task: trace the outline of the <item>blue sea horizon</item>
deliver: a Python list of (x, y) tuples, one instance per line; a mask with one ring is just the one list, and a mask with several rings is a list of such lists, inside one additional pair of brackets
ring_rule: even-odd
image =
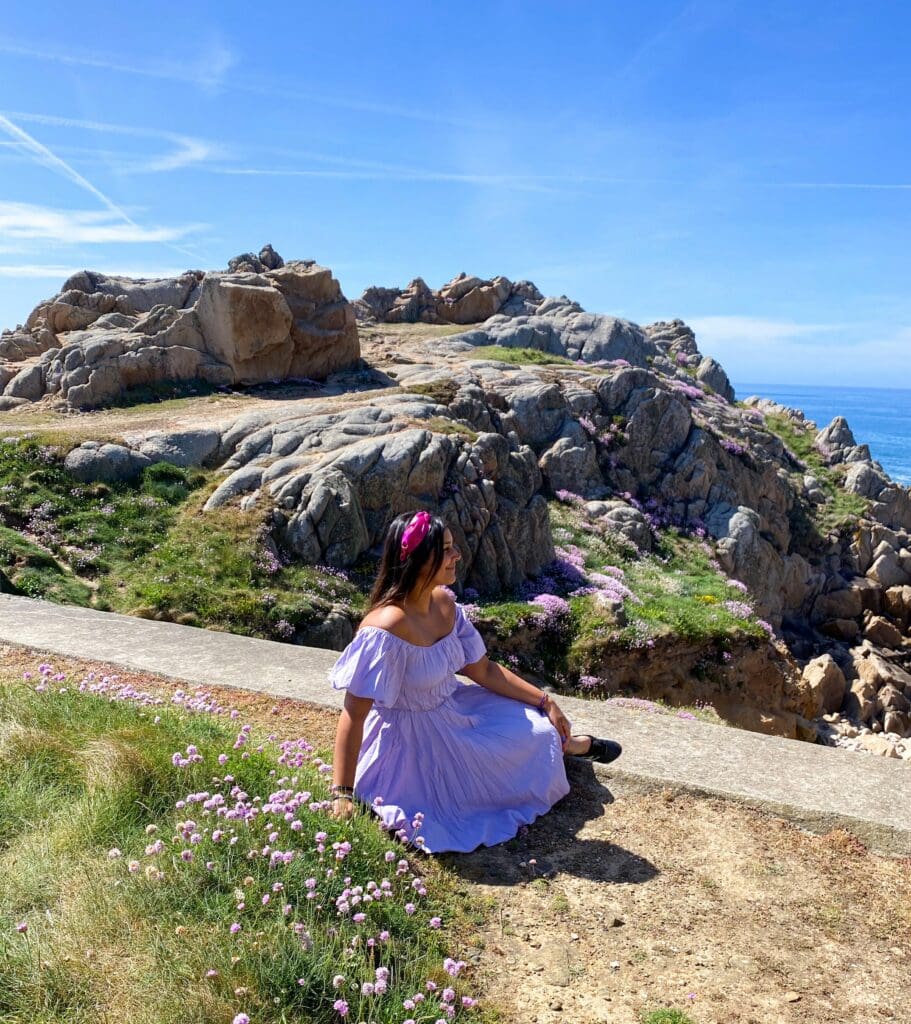
[(858, 443), (868, 443), (872, 458), (880, 463), (893, 480), (906, 486), (911, 485), (911, 389), (769, 384), (771, 383), (733, 382), (738, 401), (753, 395), (770, 399), (792, 408), (799, 409), (821, 429), (839, 414), (846, 419)]

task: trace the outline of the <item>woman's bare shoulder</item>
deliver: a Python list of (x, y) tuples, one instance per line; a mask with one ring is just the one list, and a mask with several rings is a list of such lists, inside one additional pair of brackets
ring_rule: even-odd
[(433, 600), (442, 613), (449, 630), (455, 628), (456, 616), (456, 601), (451, 591), (445, 586), (434, 587), (433, 596)]
[(407, 621), (407, 616), (402, 609), (394, 605), (383, 605), (370, 610), (361, 621), (360, 626), (371, 626), (383, 629), (401, 636), (406, 639), (403, 628)]

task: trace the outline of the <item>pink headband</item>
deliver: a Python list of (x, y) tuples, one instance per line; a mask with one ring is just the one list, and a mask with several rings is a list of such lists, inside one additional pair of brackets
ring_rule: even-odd
[(406, 527), (402, 536), (400, 560), (404, 561), (412, 551), (417, 548), (429, 532), (432, 521), (430, 514), (424, 510), (417, 512)]

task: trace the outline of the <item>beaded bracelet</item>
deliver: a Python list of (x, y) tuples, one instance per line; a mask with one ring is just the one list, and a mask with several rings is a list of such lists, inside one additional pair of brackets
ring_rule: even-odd
[(354, 793), (354, 788), (349, 786), (339, 785), (332, 785), (330, 791), (333, 796), (344, 796), (353, 797)]
[(549, 696), (545, 691), (537, 705), (537, 709), (541, 715), (546, 715), (546, 708), (549, 698)]

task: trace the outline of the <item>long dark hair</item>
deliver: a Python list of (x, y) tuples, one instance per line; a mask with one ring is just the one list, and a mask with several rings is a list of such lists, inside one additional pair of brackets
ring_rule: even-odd
[(445, 524), (439, 517), (431, 515), (431, 526), (421, 542), (402, 561), (401, 554), (401, 541), (406, 528), (416, 514), (408, 511), (392, 521), (386, 535), (377, 578), (369, 598), (368, 611), (379, 606), (401, 603), (415, 586), (426, 567), (429, 580), (435, 576), (443, 561)]

